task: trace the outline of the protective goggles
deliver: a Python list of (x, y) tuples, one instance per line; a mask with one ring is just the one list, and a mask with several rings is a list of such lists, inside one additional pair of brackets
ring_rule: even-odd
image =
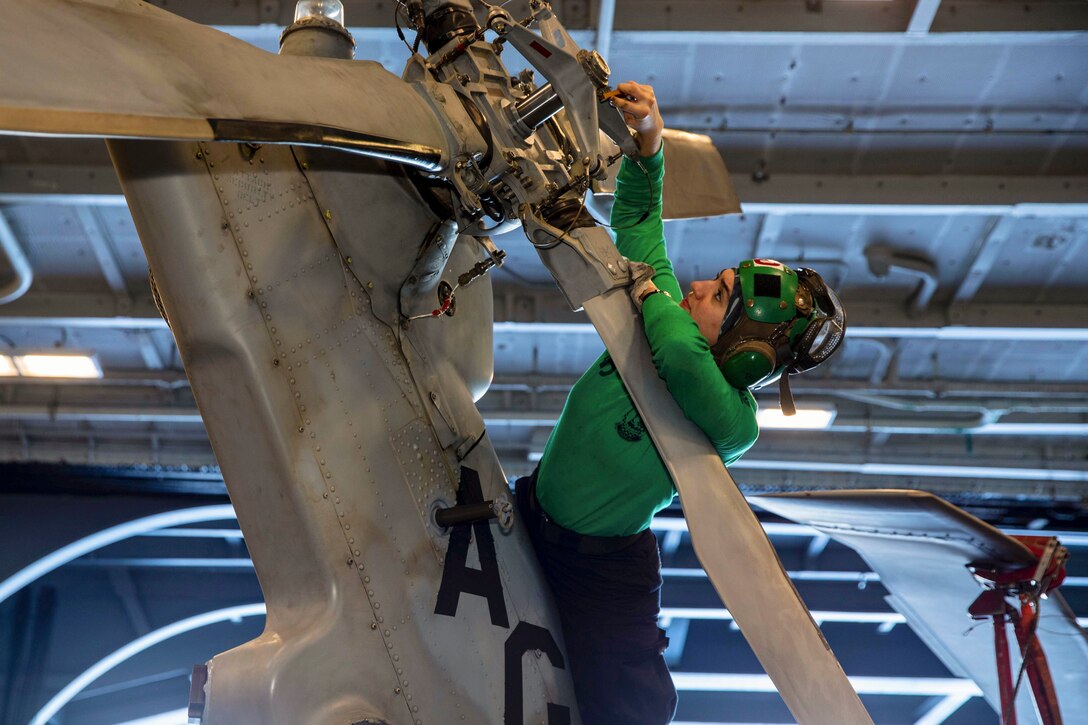
[(793, 347), (797, 357), (790, 367), (791, 372), (798, 373), (812, 368), (827, 360), (841, 345), (844, 339), (846, 328), (846, 320), (845, 311), (836, 294), (826, 284), (820, 275), (811, 269), (799, 268), (796, 271), (802, 285), (812, 296), (816, 314)]

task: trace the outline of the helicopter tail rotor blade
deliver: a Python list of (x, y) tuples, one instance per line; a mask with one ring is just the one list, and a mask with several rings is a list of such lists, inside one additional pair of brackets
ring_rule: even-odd
[(648, 344), (626, 290), (621, 287), (584, 302), (585, 310), (602, 338), (678, 489), (697, 556), (722, 600), (797, 721), (809, 725), (872, 725), (870, 718), (836, 658), (784, 570), (775, 551), (743, 495), (702, 432), (681, 412), (654, 368)]
[(448, 153), (446, 135), (423, 93), (372, 62), (273, 55), (211, 28), (196, 24), (137, 0), (0, 0), (0, 104), (0, 133), (272, 143), (330, 146), (434, 170), (441, 168)]
[[(669, 220), (701, 218), (740, 213), (741, 207), (730, 176), (723, 159), (709, 136), (666, 128), (663, 133), (668, 155), (663, 188), (663, 218)], [(607, 220), (607, 214), (615, 190), (619, 164), (615, 163), (610, 167), (606, 180), (593, 182), (593, 209)], [(613, 158), (620, 150), (612, 141), (602, 136), (602, 153)]]

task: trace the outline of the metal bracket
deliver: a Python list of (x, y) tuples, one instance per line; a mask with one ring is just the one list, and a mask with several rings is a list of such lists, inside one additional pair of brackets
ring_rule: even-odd
[(514, 519), (514, 508), (511, 501), (500, 499), (495, 499), (478, 503), (465, 504), (444, 508), (437, 509), (434, 514), (434, 520), (437, 525), (444, 528), (487, 521), (494, 518), (504, 531), (508, 531), (512, 528)]
[(522, 205), (519, 212), (526, 235), (538, 251), (542, 260), (560, 284), (560, 288), (573, 310), (580, 310), (585, 302), (609, 290), (629, 284), (631, 280), (629, 261), (619, 253), (607, 231), (597, 226), (576, 228), (565, 231), (557, 228), (538, 216), (526, 205)]

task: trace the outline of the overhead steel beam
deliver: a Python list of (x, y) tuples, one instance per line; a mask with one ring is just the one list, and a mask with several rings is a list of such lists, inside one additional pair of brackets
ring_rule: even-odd
[[(841, 392), (852, 395), (901, 396), (905, 399), (931, 399), (938, 395), (948, 400), (967, 398), (1049, 398), (1082, 401), (1088, 399), (1088, 383), (1043, 383), (1032, 381), (1011, 382), (1007, 381), (983, 382), (942, 378), (918, 380), (899, 380), (883, 383), (855, 380), (828, 379), (809, 382), (801, 376), (791, 387), (808, 395), (834, 395)], [(495, 391), (567, 392), (579, 378), (575, 375), (511, 374), (499, 371), (490, 388)]]
[[(815, 399), (840, 398), (859, 401), (860, 397), (880, 396), (906, 403), (917, 401), (920, 407), (926, 407), (927, 402), (938, 396), (949, 403), (1001, 409), (1041, 406), (1041, 413), (1054, 413), (1056, 407), (1068, 408), (1065, 412), (1079, 412), (1088, 398), (1088, 384), (1023, 381), (978, 382), (974, 380), (931, 378), (898, 380), (878, 383), (862, 380), (838, 379), (800, 379), (791, 386), (798, 392)], [(188, 380), (182, 371), (106, 371), (101, 380), (72, 380), (19, 377), (0, 380), (0, 390), (15, 386), (32, 386), (48, 388), (48, 399), (34, 398), (24, 392), (18, 398), (25, 403), (87, 402), (86, 393), (101, 394), (98, 389), (105, 387), (117, 391), (117, 402), (133, 401), (132, 395), (140, 395), (139, 404), (150, 405), (143, 391), (147, 388), (159, 388), (165, 391), (179, 391), (188, 388)], [(508, 392), (561, 393), (565, 396), (577, 381), (577, 375), (512, 374), (499, 370), (490, 388), (492, 394)], [(489, 401), (482, 406), (486, 415), (501, 411), (512, 420), (524, 420), (528, 425), (536, 415), (545, 423), (553, 420), (555, 411), (546, 407), (515, 411), (508, 405), (493, 404)], [(158, 398), (159, 404), (173, 406), (179, 404), (172, 392), (169, 398)], [(66, 389), (79, 390), (84, 396), (65, 394)], [(1001, 424), (1010, 427), (1025, 421), (1011, 421)]]
[[(252, 560), (244, 557), (104, 557), (100, 558), (84, 558), (72, 563), (74, 567), (85, 568), (106, 569), (114, 567), (123, 567), (143, 569), (207, 569), (248, 574), (254, 572)], [(862, 586), (881, 581), (879, 574), (868, 571), (808, 570), (795, 570), (785, 572), (794, 582), (825, 583), (848, 583)], [(660, 574), (667, 579), (708, 579), (704, 569), (688, 567), (663, 567)], [(1088, 587), (1088, 577), (1072, 576), (1065, 579), (1062, 586), (1069, 588)]]
[[(1017, 436), (1080, 437), (1088, 435), (1088, 423), (1051, 421), (1045, 422), (1020, 421), (1007, 423), (998, 422), (971, 424), (949, 419), (946, 423), (922, 413), (916, 420), (906, 416), (894, 422), (869, 415), (858, 417), (839, 416), (826, 433), (881, 433), (907, 435), (982, 436)], [(111, 405), (108, 400), (98, 404), (54, 403), (28, 404), (8, 404), (0, 409), (0, 421), (96, 422), (101, 423), (203, 424), (197, 408), (175, 406)], [(558, 420), (559, 410), (532, 411), (489, 409), (486, 405), (481, 412), (487, 425), (492, 427), (509, 426), (525, 428), (552, 428)], [(110, 437), (109, 431), (84, 431), (94, 437)], [(156, 434), (169, 439), (170, 431), (159, 430)]]
[[(947, 311), (933, 310), (917, 318), (907, 317), (901, 304), (847, 299), (851, 312), (850, 336), (854, 338), (891, 339), (1088, 341), (1088, 330), (1082, 323), (1088, 316), (1088, 304), (1057, 305), (979, 304), (956, 306)], [(63, 327), (77, 329), (168, 329), (149, 294), (130, 299), (108, 295), (58, 294), (29, 294), (20, 300), (0, 308), (0, 327)], [(572, 312), (558, 291), (501, 285), (496, 287), (496, 334), (527, 334), (596, 335), (580, 313)]]
[(847, 473), (869, 476), (902, 476), (922, 478), (939, 477), (969, 478), (983, 480), (1006, 479), (1053, 483), (1057, 482), (1078, 483), (1088, 482), (1088, 469), (1057, 469), (1033, 467), (984, 466), (881, 462), (817, 461), (743, 458), (730, 465), (731, 470), (746, 470), (755, 469), (779, 472), (792, 471)]
[(925, 34), (929, 32), (941, 4), (941, 0), (917, 0), (906, 30), (907, 34)]
[(616, 0), (599, 0), (600, 4), (598, 9), (597, 26), (596, 49), (604, 59), (608, 60), (610, 53), (615, 18)]
[(30, 294), (18, 301), (0, 308), (0, 325), (8, 327), (33, 327), (50, 326), (81, 329), (167, 330), (167, 324), (158, 311), (153, 298), (150, 294), (130, 296), (94, 294), (61, 293), (57, 294)]
[[(737, 174), (733, 176), (734, 185), (747, 213), (882, 214), (909, 214), (926, 215), (971, 214), (1002, 215), (1010, 212), (1014, 205), (1025, 203), (1083, 205), (1079, 208), (1051, 209), (1051, 214), (1084, 215), (1083, 203), (1088, 196), (1088, 176), (944, 175), (850, 175), (774, 173), (754, 181), (749, 175)], [(34, 204), (86, 206), (127, 206), (111, 167), (20, 166), (0, 164), (0, 204)], [(782, 130), (768, 127), (755, 132), (781, 134)], [(700, 130), (693, 125), (672, 124), (682, 130)], [(728, 164), (730, 153), (726, 144), (722, 150)], [(728, 128), (726, 135), (740, 132)], [(863, 135), (865, 131), (854, 131), (855, 136)]]
[[(0, 204), (41, 203), (83, 205), (126, 206), (119, 183), (111, 165), (104, 163), (100, 165), (32, 164), (0, 164)], [(78, 154), (78, 148), (91, 143), (87, 140), (72, 140), (73, 154)], [(34, 145), (34, 139), (29, 139), (27, 143)]]
[[(891, 460), (861, 462), (837, 456), (831, 451), (818, 458), (810, 457), (799, 460), (787, 460), (777, 456), (765, 459), (748, 456), (734, 463), (731, 468), (738, 471), (755, 470), (782, 472), (793, 471), (850, 474), (869, 477), (950, 478), (1044, 482), (1049, 484), (1088, 482), (1088, 470), (1047, 466), (978, 465), (956, 462), (923, 463)], [(128, 423), (162, 423), (202, 425), (202, 420), (196, 408), (142, 408), (137, 406), (11, 405), (0, 408), (0, 420), (39, 420), (53, 422), (78, 421)], [(485, 413), (485, 421), (492, 427), (519, 420), (516, 414), (506, 414), (501, 419)], [(550, 427), (549, 416), (534, 414), (533, 427)], [(155, 431), (161, 437), (169, 437), (168, 431)], [(950, 429), (947, 434), (956, 435), (965, 432)], [(539, 452), (530, 452), (530, 456), (539, 457)]]
[[(922, 324), (917, 327), (867, 324), (863, 321), (850, 324), (849, 335), (854, 338), (889, 339), (929, 339), (951, 341), (989, 340), (1008, 341), (1057, 341), (1080, 342), (1088, 341), (1088, 328), (1071, 326), (1076, 320), (1085, 319), (1088, 309), (1084, 306), (1042, 306), (1060, 312), (1057, 316), (1062, 323), (1070, 325), (1058, 327), (1036, 326), (1015, 327), (1009, 326), (977, 326), (972, 323), (977, 314), (981, 323), (999, 321), (1006, 324), (1013, 320), (1026, 317), (1024, 308), (1013, 305), (983, 305), (969, 311), (957, 310), (947, 316), (946, 321), (953, 323), (932, 325), (942, 317), (944, 313), (933, 313), (917, 318)], [(594, 327), (587, 323), (511, 322), (495, 322), (496, 334), (525, 335), (595, 335)], [(883, 309), (885, 305), (863, 305), (868, 310)], [(887, 322), (896, 317), (896, 312), (880, 319)], [(852, 319), (869, 317), (863, 312)], [(989, 317), (986, 312), (993, 312), (997, 316)], [(0, 316), (0, 325), (6, 324)], [(1001, 317), (1007, 311), (1008, 317)]]
[[(145, 532), (140, 536), (149, 537), (235, 539), (242, 539), (243, 535), (240, 529), (199, 527), (201, 528), (168, 528)], [(1066, 530), (1009, 528), (1001, 528), (1002, 533), (1012, 536), (1043, 535), (1057, 537), (1063, 545), (1075, 547), (1088, 547), (1088, 534)], [(818, 538), (826, 535), (813, 527), (789, 522), (769, 522), (765, 521), (760, 523), (769, 537)], [(687, 520), (679, 516), (658, 515), (653, 518), (650, 526), (653, 531), (668, 534), (677, 533), (682, 534), (688, 532)]]
[[(782, 214), (936, 216), (963, 215), (998, 216), (1035, 213), (1045, 217), (1088, 216), (1088, 176), (1066, 177), (1031, 176), (840, 175), (773, 174), (758, 181), (748, 176), (735, 175), (732, 179), (744, 213), (778, 213)], [(1019, 208), (1021, 204), (1048, 205), (1035, 209)]]
[(123, 297), (127, 297), (128, 293), (123, 274), (109, 238), (96, 209), (91, 206), (75, 206), (75, 212), (87, 240), (91, 247), (99, 266), (110, 288), (114, 294)]
[[(664, 28), (696, 30), (713, 30), (837, 32), (865, 33), (882, 32), (901, 33), (911, 18), (911, 6), (905, 3), (867, 3), (850, 0), (823, 0), (815, 6), (785, 0), (765, 0), (756, 4), (739, 0), (715, 0), (713, 13), (707, 12), (706, 3), (699, 0), (673, 0), (667, 4), (654, 0), (619, 0), (615, 26), (621, 30)], [(1088, 16), (1079, 2), (1031, 3), (1030, 7), (994, 0), (962, 0), (956, 3), (957, 12), (942, 12), (934, 29), (943, 32), (1088, 28)], [(154, 4), (198, 22), (214, 25), (274, 25), (277, 32), (292, 21), (293, 2), (270, 3), (265, 0), (236, 0), (227, 4), (221, 0), (185, 0), (184, 4), (165, 0), (151, 0)], [(346, 19), (350, 27), (391, 27), (393, 4), (375, 3), (371, 0), (344, 0)], [(595, 20), (588, 12), (589, 3), (572, 0), (553, 0), (552, 5), (568, 28), (592, 28)], [(517, 17), (524, 16), (528, 4), (520, 0), (508, 6)]]
[(57, 406), (12, 404), (0, 407), (0, 420), (41, 420), (53, 422), (66, 421), (144, 423), (203, 424), (202, 419), (197, 409), (188, 407), (157, 407), (93, 405), (61, 405)]
[[(629, 47), (700, 44), (742, 47), (760, 46), (767, 47), (840, 46), (849, 45), (887, 48), (951, 46), (960, 47), (1002, 47), (1028, 44), (1078, 47), (1088, 42), (1083, 33), (1073, 26), (1039, 31), (1024, 27), (1000, 34), (940, 30), (923, 36), (911, 36), (904, 33), (907, 13), (903, 13), (904, 22), (888, 33), (876, 31), (861, 33), (827, 31), (823, 32), (792, 31), (780, 28), (764, 32), (749, 32), (741, 28), (717, 30), (713, 19), (690, 30), (674, 27), (664, 29), (625, 30), (621, 26), (615, 33), (614, 44)], [(571, 34), (577, 42), (592, 41), (591, 35), (581, 30)], [(734, 18), (724, 17), (717, 20), (719, 25), (729, 25)], [(1004, 4), (1003, 0), (990, 0), (992, 8)], [(859, 0), (842, 0), (857, 9)], [(1080, 4), (1078, 0), (1070, 0), (1069, 5)], [(703, 19), (708, 20), (709, 13), (703, 12)], [(705, 0), (690, 0), (702, 3), (705, 9)], [(653, 4), (659, 0), (642, 0)]]
[(1016, 217), (1006, 216), (993, 223), (985, 236), (980, 240), (971, 254), (972, 261), (966, 275), (953, 295), (953, 303), (962, 304), (969, 302), (984, 283), (987, 275), (990, 271), (1013, 230), (1016, 223)]

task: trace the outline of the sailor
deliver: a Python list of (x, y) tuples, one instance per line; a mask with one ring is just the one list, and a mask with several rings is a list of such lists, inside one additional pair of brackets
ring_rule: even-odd
[[(649, 526), (654, 515), (672, 502), (677, 490), (607, 352), (574, 384), (535, 473), (516, 482), (518, 504), (559, 610), (569, 665), (582, 718), (587, 725), (656, 725), (671, 721), (678, 700), (663, 654), (669, 640), (657, 625), (662, 581), (657, 541)], [(642, 165), (623, 159), (611, 219), (620, 253), (651, 266), (653, 273), (632, 286), (632, 295), (641, 312), (655, 367), (682, 411), (704, 432), (725, 464), (733, 463), (754, 444), (757, 436), (756, 403), (750, 389), (822, 363), (840, 344), (846, 323), (839, 302), (814, 271), (792, 269), (772, 260), (746, 260), (682, 292), (666, 252), (662, 218), (663, 124), (651, 86), (630, 82), (620, 84), (614, 103), (637, 134)], [(787, 386), (783, 387), (783, 407), (793, 407)]]

